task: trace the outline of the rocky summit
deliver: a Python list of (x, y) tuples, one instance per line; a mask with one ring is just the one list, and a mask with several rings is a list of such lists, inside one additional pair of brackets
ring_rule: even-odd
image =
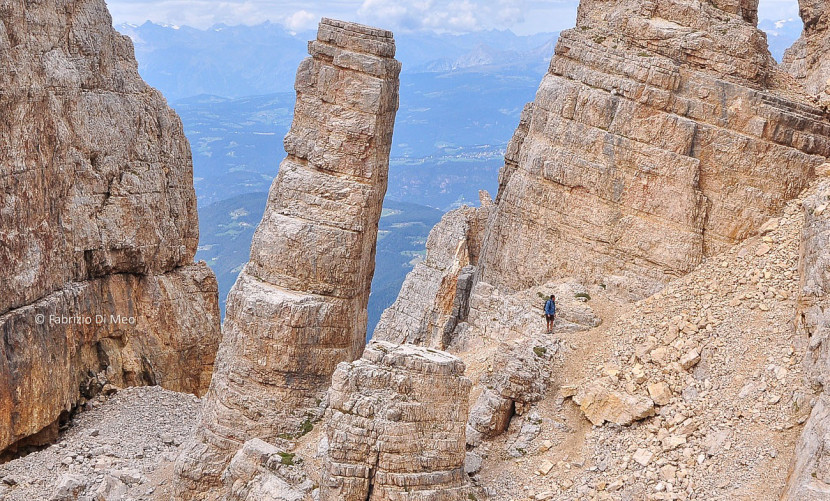
[(115, 31), (103, 0), (31, 3), (11, 2), (0, 8), (0, 215), (0, 451), (50, 442), (70, 413), (107, 386), (160, 385), (173, 390), (201, 394), (208, 388), (219, 335), (217, 282), (207, 265), (193, 262), (199, 237), (190, 149), (180, 121), (159, 93), (144, 83), (138, 74), (131, 41)]
[[(0, 465), (0, 500), (187, 499), (253, 501), (829, 500), (830, 494), (828, 329), (830, 241), (830, 114), (827, 97), (828, 3), (818, 0), (799, 2), (805, 32), (779, 65), (771, 57), (758, 23), (758, 0), (582, 0), (574, 29), (563, 32), (534, 101), (525, 106), (506, 152), (495, 200), (482, 191), (479, 207), (462, 207), (445, 214), (366, 346), (367, 309), (400, 85), (394, 35), (381, 29), (323, 18), (296, 77), (296, 109), (279, 170), (246, 264), (230, 294), (219, 348), (215, 280), (206, 265), (192, 263), (198, 238), (189, 149), (176, 116), (137, 75), (129, 40), (114, 34), (103, 1), (0, 5), (0, 106), (3, 110), (0, 271), (0, 446), (10, 457), (36, 443), (44, 448)], [(64, 321), (90, 313), (109, 322)]]
[(250, 260), (229, 294), (226, 320), (216, 367), (196, 435), (177, 465), (180, 498), (197, 498), (221, 487), (221, 474), (237, 450), (248, 440), (301, 436), (320, 416), (323, 401), (337, 363), (355, 360), (362, 352), (366, 339), (367, 306), (373, 272), (378, 225), (387, 184), (389, 155), (398, 100), (400, 63), (394, 59), (395, 45), (391, 32), (327, 19), (320, 23), (317, 39), (308, 45), (311, 56), (300, 65), (296, 78), (297, 102), (292, 126), (284, 142), (287, 155), (272, 186), (264, 215), (253, 238)]

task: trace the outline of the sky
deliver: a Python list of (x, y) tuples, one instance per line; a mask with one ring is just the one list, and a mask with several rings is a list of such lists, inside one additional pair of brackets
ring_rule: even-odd
[[(131, 23), (140, 24), (148, 20), (158, 23), (207, 28), (215, 24), (259, 24), (265, 21), (281, 24), (293, 32), (313, 29), (321, 17), (330, 17), (370, 24), (398, 31), (428, 30), (461, 33), (487, 29), (508, 29), (523, 35), (567, 29), (574, 26), (578, 1), (574, 0), (315, 0), (311, 1), (225, 0), (106, 0), (116, 24)], [(760, 0), (760, 18), (774, 21), (798, 17), (797, 0)]]

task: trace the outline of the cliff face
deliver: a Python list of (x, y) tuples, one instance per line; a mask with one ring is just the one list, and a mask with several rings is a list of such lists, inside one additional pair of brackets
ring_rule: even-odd
[(747, 237), (801, 191), (830, 150), (830, 130), (818, 111), (806, 105), (796, 92), (780, 90), (787, 77), (775, 69), (762, 33), (754, 26), (756, 2), (723, 2), (705, 3), (665, 0), (648, 2), (582, 1), (576, 28), (562, 33), (551, 65), (509, 148), (493, 215), (486, 232), (480, 260), (480, 280), (512, 291), (571, 275), (590, 282), (617, 285), (639, 297), (654, 292), (671, 279), (688, 272), (704, 259)]
[(200, 496), (220, 485), (220, 477), (229, 460), (245, 441), (256, 438), (267, 441), (302, 433), (317, 416), (337, 363), (358, 359), (365, 344), (368, 299), (373, 272), (377, 229), (387, 182), (388, 162), (398, 97), (400, 63), (393, 59), (395, 47), (391, 32), (325, 19), (320, 24), (317, 40), (309, 44), (310, 57), (301, 64), (296, 79), (297, 101), (293, 124), (285, 140), (286, 157), (272, 186), (264, 216), (254, 236), (250, 260), (229, 295), (223, 338), (197, 436), (184, 452), (177, 465), (179, 495), (186, 498)]
[(450, 344), (453, 331), (468, 309), (467, 303), (472, 285), (473, 274), (477, 263), (483, 232), (493, 204), (488, 194), (481, 193), (482, 206), (478, 208), (464, 207), (449, 212), (431, 231), (426, 244), (427, 256), (407, 275), (396, 302), (384, 311), (374, 332), (373, 339), (384, 340), (396, 343), (408, 343), (440, 349), (444, 349)]
[(173, 390), (200, 393), (206, 391), (219, 338), (217, 287), (213, 273), (203, 264), (192, 263), (199, 237), (190, 151), (179, 120), (160, 94), (140, 80), (130, 40), (115, 31), (103, 0), (82, 0), (32, 3), (9, 3), (0, 9), (0, 217), (0, 391), (0, 450), (42, 430), (43, 435), (32, 440), (48, 439), (55, 430), (58, 418), (103, 384), (159, 384)]
[(828, 271), (830, 255), (830, 212), (825, 211), (830, 200), (830, 181), (822, 181), (806, 198), (803, 204), (804, 212), (804, 227), (801, 235), (799, 269), (800, 287), (796, 320), (797, 334), (806, 348), (803, 364), (807, 385), (823, 391), (818, 397), (796, 447), (796, 453), (789, 473), (787, 489), (782, 498), (788, 500), (803, 500), (826, 499), (830, 488), (830, 452), (825, 444), (830, 416), (830, 404), (827, 393), (830, 359), (830, 278)]
[(808, 93), (818, 97), (823, 106), (830, 106), (830, 59), (826, 56), (830, 50), (830, 4), (823, 0), (800, 0), (799, 4), (801, 17), (804, 23), (804, 30), (802, 36), (791, 48), (786, 51), (782, 63), (782, 67), (796, 78), (804, 87)]

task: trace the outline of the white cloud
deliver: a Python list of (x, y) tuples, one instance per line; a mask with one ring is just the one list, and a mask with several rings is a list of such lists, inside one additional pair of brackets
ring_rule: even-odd
[[(392, 24), (403, 28), (415, 30), (424, 29), (455, 32), (465, 32), (485, 29), (498, 28), (502, 29), (511, 28), (523, 21), (528, 2), (523, 0), (364, 0), (358, 11), (360, 17), (368, 22)], [(557, 4), (561, 2), (552, 1), (547, 4)]]
[(286, 17), (283, 24), (292, 32), (297, 32), (314, 28), (314, 27), (319, 19), (316, 15), (305, 10), (300, 10)]

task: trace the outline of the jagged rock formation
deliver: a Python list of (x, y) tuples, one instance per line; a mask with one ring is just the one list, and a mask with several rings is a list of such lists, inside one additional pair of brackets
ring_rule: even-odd
[(830, 266), (830, 211), (826, 211), (830, 203), (830, 181), (822, 181), (804, 201), (804, 227), (801, 238), (800, 275), (800, 286), (797, 317), (797, 333), (807, 347), (803, 362), (806, 379), (811, 386), (824, 390), (817, 400), (796, 448), (796, 453), (789, 475), (787, 489), (781, 499), (810, 501), (830, 498), (830, 451), (827, 447), (828, 427), (830, 412), (827, 393), (830, 359)]
[(487, 229), (479, 264), (479, 280), (512, 292), (556, 278), (571, 277), (622, 288), (639, 297), (653, 293), (670, 280), (690, 271), (704, 259), (749, 236), (804, 188), (830, 151), (830, 128), (819, 111), (804, 104), (798, 94), (781, 88), (788, 77), (776, 69), (763, 35), (754, 25), (757, 1), (694, 2), (677, 0), (607, 2), (588, 0), (581, 2), (576, 29), (562, 32), (552, 63), (509, 148), (493, 215)]
[(465, 206), (447, 213), (430, 233), (426, 244), (427, 254), (425, 260), (417, 264), (407, 276), (395, 303), (384, 311), (374, 332), (373, 339), (384, 340), (396, 343), (408, 343), (445, 350), (452, 340), (451, 335), (458, 323), (465, 320), (464, 316), (469, 309), (468, 301), (484, 228), (492, 206), (492, 201), (486, 192), (481, 192), (481, 207), (475, 208)]
[(202, 393), (207, 389), (220, 332), (216, 279), (204, 263), (194, 264), (198, 229), (190, 150), (180, 122), (160, 94), (140, 80), (131, 42), (114, 30), (104, 0), (87, 0), (78, 2), (7, 3), (0, 12), (0, 253), (0, 448), (47, 441), (55, 435), (60, 418), (107, 383), (116, 385), (159, 384), (172, 390)]
[(228, 493), (227, 499), (231, 501), (303, 501), (309, 498), (314, 485), (295, 463), (295, 454), (286, 452), (259, 439), (251, 439), (239, 450), (231, 461), (223, 477)]
[(804, 31), (800, 39), (789, 49), (785, 53), (782, 63), (782, 67), (796, 78), (804, 87), (808, 93), (818, 97), (823, 106), (830, 106), (830, 58), (826, 57), (830, 49), (830, 4), (824, 0), (800, 0), (799, 4), (801, 17), (804, 23)]
[(464, 471), (465, 449), (465, 424), (471, 383), (464, 375), (465, 365), (461, 360), (446, 353), (420, 347), (373, 341), (366, 349), (362, 358), (350, 364), (341, 363), (333, 376), (326, 419), (328, 447), (321, 484), (320, 498), (324, 500), (353, 501), (407, 500), (412, 501), (459, 501), (468, 499), (468, 487)]
[(338, 363), (359, 358), (365, 344), (368, 298), (373, 272), (378, 223), (387, 183), (388, 163), (398, 98), (400, 63), (394, 59), (395, 45), (391, 32), (325, 18), (320, 24), (317, 39), (309, 44), (310, 57), (301, 63), (296, 79), (297, 101), (292, 126), (284, 141), (287, 155), (272, 186), (265, 213), (253, 239), (251, 257), (229, 295), (223, 338), (198, 432), (177, 463), (178, 495), (182, 498), (201, 497), (220, 487), (220, 475), (243, 442), (256, 438), (268, 441), (283, 435), (293, 436), (307, 430), (316, 414)]
[(532, 404), (543, 399), (551, 381), (551, 373), (550, 360), (558, 349), (558, 345), (541, 338), (532, 337), (512, 345), (501, 343), (493, 358), (492, 369), (482, 379), (481, 384), (485, 387), (470, 410), (466, 432), (468, 445), (478, 446), (482, 440), (492, 438), (504, 432), (514, 415), (525, 415), (530, 409)]

